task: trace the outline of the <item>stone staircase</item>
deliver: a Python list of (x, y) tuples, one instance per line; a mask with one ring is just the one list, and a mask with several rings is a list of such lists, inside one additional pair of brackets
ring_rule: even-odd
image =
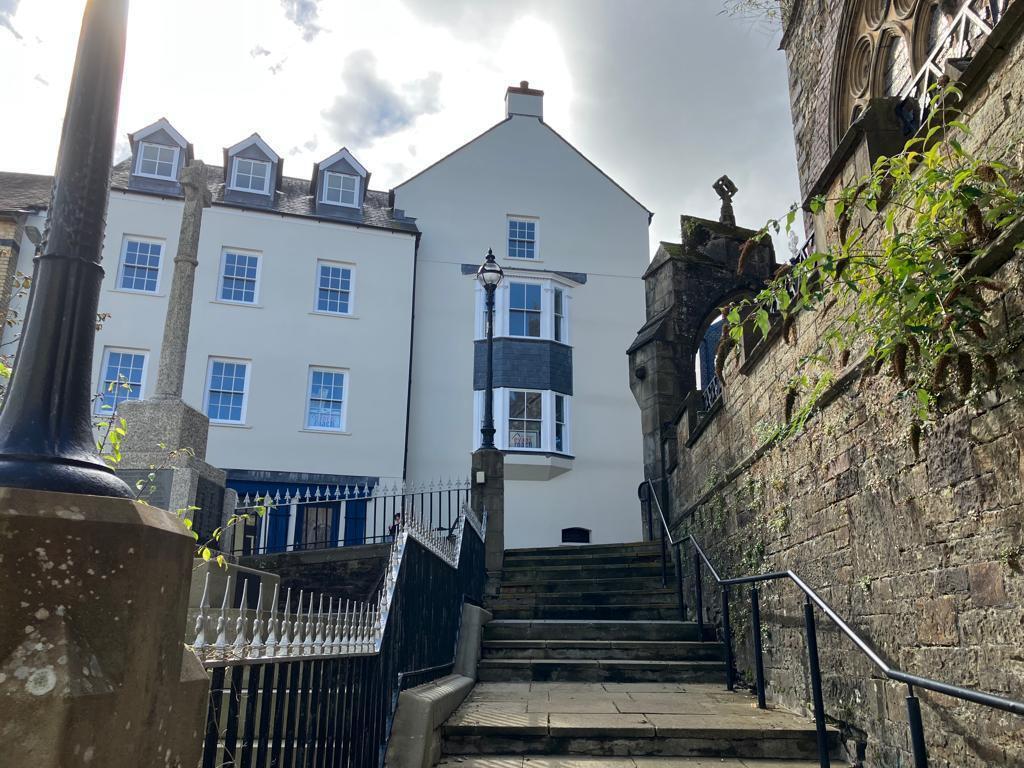
[(540, 768), (562, 766), (651, 766), (702, 768), (711, 757), (720, 768), (817, 766), (814, 723), (778, 710), (757, 710), (750, 696), (724, 691), (724, 648), (709, 635), (699, 639), (695, 622), (681, 621), (670, 571), (669, 588), (661, 586), (660, 548), (654, 543), (507, 550), (499, 594), (486, 605), (495, 618), (485, 626), (476, 688), (445, 725), (442, 765), (469, 768)]

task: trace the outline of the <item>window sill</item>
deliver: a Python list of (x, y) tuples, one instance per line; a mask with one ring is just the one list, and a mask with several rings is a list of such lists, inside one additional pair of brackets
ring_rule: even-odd
[(327, 435), (348, 436), (352, 435), (351, 431), (343, 430), (317, 429), (305, 427), (298, 430), (298, 432)]
[(253, 429), (251, 424), (216, 421), (211, 419), (209, 422), (210, 427), (223, 427), (235, 429)]
[(118, 287), (108, 289), (111, 292), (121, 293), (131, 295), (139, 295), (159, 298), (168, 296), (165, 292), (152, 292), (148, 291), (127, 289)]
[(262, 309), (264, 305), (257, 303), (252, 303), (231, 301), (220, 299), (213, 299), (209, 301), (211, 303), (229, 306)]
[(553, 479), (570, 471), (573, 467), (574, 457), (570, 455), (541, 451), (531, 451), (510, 450), (503, 452), (505, 456), (505, 478), (511, 480), (538, 481), (545, 481)]
[(316, 316), (323, 316), (342, 319), (359, 319), (359, 316), (352, 314), (328, 312), (327, 311), (311, 310), (308, 314)]
[(520, 257), (506, 256), (505, 259), (508, 262), (512, 264), (524, 263), (531, 264), (540, 263), (544, 263), (544, 260), (539, 258), (532, 258)]

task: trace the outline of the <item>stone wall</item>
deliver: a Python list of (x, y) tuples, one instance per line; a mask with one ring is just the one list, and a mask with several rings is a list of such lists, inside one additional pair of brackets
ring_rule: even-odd
[(20, 214), (7, 215), (0, 213), (0, 328), (6, 326), (10, 300), (13, 289), (13, 284), (24, 226), (24, 216)]
[(281, 597), (283, 602), (285, 591), (290, 587), (295, 594), (299, 590), (319, 592), (328, 597), (365, 601), (375, 593), (382, 578), (389, 552), (390, 544), (363, 545), (245, 557), (239, 558), (239, 564), (246, 567), (273, 573), (280, 577)]
[[(677, 534), (694, 533), (725, 577), (792, 568), (896, 666), (908, 672), (1024, 701), (1024, 403), (995, 389), (926, 430), (918, 457), (909, 445), (907, 405), (891, 380), (882, 374), (862, 381), (854, 366), (838, 374), (835, 396), (808, 424), (804, 433), (764, 449), (770, 429), (784, 421), (784, 389), (799, 357), (812, 349), (830, 322), (828, 311), (800, 315), (792, 347), (775, 338), (757, 362), (730, 360), (725, 369), (725, 393), (721, 408), (694, 434), (686, 417), (678, 420), (678, 466), (673, 475), (673, 522)], [(819, 637), (827, 713), (841, 725), (851, 758), (860, 743), (866, 747), (865, 766), (890, 768), (910, 764), (904, 686), (888, 682), (819, 614)], [(931, 768), (976, 768), (1024, 764), (1024, 719), (920, 690)], [(761, 597), (769, 697), (789, 708), (805, 708), (810, 700), (801, 601), (793, 585), (765, 585)], [(1010, 145), (1024, 134), (1024, 112), (1019, 107), (1024, 75), (1024, 44), (1017, 37), (984, 83), (976, 83), (963, 117), (973, 131), (967, 144), (994, 148)], [(1024, 255), (1017, 253), (995, 275), (1012, 286), (990, 318), (998, 329), (1024, 315)], [(746, 590), (732, 598), (738, 667), (751, 680), (749, 595)], [(718, 592), (706, 584), (705, 607), (717, 614)]]

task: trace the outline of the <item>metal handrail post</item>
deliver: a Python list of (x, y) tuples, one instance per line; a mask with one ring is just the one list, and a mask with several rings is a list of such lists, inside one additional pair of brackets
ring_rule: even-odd
[(830, 768), (830, 759), (826, 729), (821, 677), (814, 612), (814, 607), (809, 598), (805, 601), (804, 608), (806, 638), (816, 733), (820, 768)]
[(919, 699), (915, 696), (913, 686), (908, 685), (908, 693), (906, 700), (908, 715), (908, 719), (914, 763), (914, 768), (928, 768), (928, 761)]
[(686, 609), (683, 591), (682, 560), (681, 551), (681, 544), (678, 543), (674, 545), (674, 557), (676, 589), (680, 618), (684, 622), (686, 619)]
[(751, 604), (751, 618), (756, 680), (757, 706), (761, 709), (766, 709), (765, 682), (763, 660), (763, 654), (759, 594), (757, 587), (752, 587), (750, 592)]
[(699, 554), (695, 552), (693, 561), (694, 565), (695, 605), (698, 641), (704, 641), (703, 608), (702, 586), (701, 569), (701, 563)]
[(723, 587), (721, 594), (721, 605), (723, 629), (723, 639), (725, 655), (726, 677), (726, 689), (733, 692), (735, 685), (735, 668), (732, 647), (732, 635), (729, 603), (730, 591), (728, 587)]

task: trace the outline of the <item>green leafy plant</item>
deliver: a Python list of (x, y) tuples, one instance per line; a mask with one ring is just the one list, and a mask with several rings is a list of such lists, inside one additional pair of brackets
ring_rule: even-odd
[[(962, 145), (969, 128), (961, 122), (945, 120), (949, 105), (961, 96), (955, 87), (946, 85), (933, 93), (931, 114), (938, 116), (896, 156), (878, 158), (869, 174), (830, 199), (819, 197), (810, 202), (811, 213), (833, 215), (835, 236), (800, 262), (780, 268), (773, 279), (755, 296), (723, 309), (729, 333), (724, 334), (719, 357), (724, 359), (751, 331), (766, 338), (779, 323), (786, 343), (795, 343), (795, 317), (805, 310), (829, 311), (830, 322), (796, 363), (792, 376), (785, 384), (785, 428), (779, 433), (782, 438), (801, 431), (819, 400), (854, 357), (865, 379), (885, 371), (893, 379), (908, 411), (911, 442), (916, 453), (923, 425), (1015, 375), (1002, 361), (1021, 342), (1010, 332), (993, 333), (988, 314), (993, 302), (1008, 287), (978, 270), (978, 259), (1004, 234), (1017, 232), (1024, 212), (1024, 171), (1001, 160), (1010, 151), (975, 154)], [(797, 213), (794, 207), (782, 220), (772, 220), (750, 241), (755, 244), (772, 231), (791, 230)]]

